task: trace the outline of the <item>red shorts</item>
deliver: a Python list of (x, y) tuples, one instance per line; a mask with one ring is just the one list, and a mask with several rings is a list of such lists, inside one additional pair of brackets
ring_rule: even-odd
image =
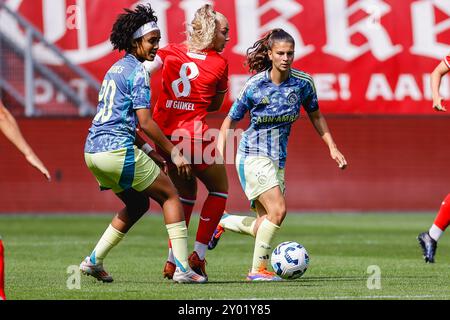
[[(214, 140), (209, 141), (199, 140), (195, 140), (188, 138), (178, 138), (181, 140), (172, 140), (171, 137), (167, 138), (175, 145), (176, 145), (185, 158), (188, 159), (194, 170), (198, 171), (202, 171), (209, 167), (210, 165), (215, 164), (216, 148), (216, 144)], [(155, 150), (167, 161), (169, 169), (173, 169), (176, 168), (171, 159), (171, 156), (163, 151), (163, 150), (156, 145)]]

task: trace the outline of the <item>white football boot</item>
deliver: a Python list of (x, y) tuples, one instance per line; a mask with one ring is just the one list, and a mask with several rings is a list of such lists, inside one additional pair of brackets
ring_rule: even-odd
[(173, 280), (178, 283), (206, 283), (207, 279), (204, 277), (196, 273), (190, 268), (183, 272), (179, 267), (177, 267), (174, 274), (173, 275)]
[(92, 276), (98, 280), (104, 282), (113, 282), (113, 278), (107, 273), (103, 267), (103, 264), (93, 264), (91, 261), (89, 256), (87, 256), (81, 263), (79, 268), (82, 272), (84, 274)]

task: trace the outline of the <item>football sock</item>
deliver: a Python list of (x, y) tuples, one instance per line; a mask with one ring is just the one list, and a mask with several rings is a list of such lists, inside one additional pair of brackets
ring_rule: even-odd
[(250, 235), (255, 237), (254, 227), (257, 219), (255, 217), (224, 214), (219, 224), (224, 228), (231, 231), (238, 233)]
[(212, 236), (224, 212), (228, 195), (227, 193), (210, 192), (203, 206), (201, 211), (199, 225), (196, 237), (196, 241), (207, 245), (211, 239)]
[(196, 199), (195, 198), (193, 199), (181, 198), (180, 196), (180, 200), (182, 204), (184, 212), (186, 224), (188, 227), (192, 213), (195, 203)]
[(444, 231), (439, 228), (439, 227), (434, 224), (433, 224), (429, 230), (428, 234), (429, 232), (430, 237), (436, 241), (438, 241), (441, 236), (442, 235)]
[(0, 300), (6, 300), (6, 298), (4, 290), (4, 251), (3, 244), (1, 238), (0, 239)]
[(271, 244), (276, 232), (281, 228), (274, 224), (266, 218), (261, 222), (256, 235), (254, 251), (253, 258), (252, 268), (251, 272), (257, 272), (262, 269), (267, 269), (267, 265), (272, 249)]
[[(186, 224), (187, 228), (188, 227), (196, 199), (192, 199), (182, 198), (180, 196), (180, 200), (182, 204), (184, 212)], [(173, 256), (172, 245), (170, 240), (169, 238), (168, 243), (169, 249), (167, 261), (168, 261), (175, 264), (175, 261)]]
[(112, 248), (116, 246), (123, 238), (125, 234), (121, 232), (116, 229), (110, 224), (100, 239), (90, 256), (91, 263), (96, 264), (101, 264), (106, 256)]
[[(450, 223), (450, 194), (448, 194), (442, 203), (439, 211), (435, 219), (434, 224), (437, 228), (438, 229), (431, 227), (429, 232), (430, 236), (437, 241), (438, 239), (446, 229)], [(439, 232), (439, 230), (441, 231), (443, 232)]]
[(181, 269), (184, 273), (188, 268), (188, 262), (187, 239), (187, 229), (185, 221), (181, 221), (176, 223), (168, 224), (166, 226), (168, 234), (172, 244), (172, 250), (176, 267)]
[(194, 247), (194, 251), (197, 252), (198, 257), (202, 260), (204, 260), (205, 259), (206, 251), (208, 247), (208, 246), (204, 244), (197, 241), (196, 240)]

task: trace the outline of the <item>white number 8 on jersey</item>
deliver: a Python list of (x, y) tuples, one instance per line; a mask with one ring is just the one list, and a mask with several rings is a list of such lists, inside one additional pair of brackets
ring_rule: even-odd
[[(181, 67), (179, 72), (180, 78), (172, 82), (172, 89), (174, 93), (177, 98), (182, 97), (186, 97), (190, 95), (191, 91), (191, 87), (190, 80), (193, 80), (198, 77), (199, 71), (197, 66), (193, 61), (188, 63), (184, 63)], [(180, 91), (180, 83), (182, 86), (182, 91)], [(189, 71), (189, 76), (188, 74)]]

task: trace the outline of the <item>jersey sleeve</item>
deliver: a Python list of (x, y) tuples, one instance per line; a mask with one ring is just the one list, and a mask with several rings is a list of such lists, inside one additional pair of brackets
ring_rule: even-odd
[(307, 113), (311, 113), (316, 111), (319, 110), (318, 98), (317, 95), (314, 83), (311, 79), (311, 81), (307, 81), (307, 83), (305, 87), (305, 92), (304, 97), (305, 97), (302, 102), (302, 104), (304, 108)]
[(228, 64), (226, 61), (226, 65), (223, 73), (217, 85), (217, 87), (216, 92), (221, 93), (226, 93), (228, 90)]
[(150, 107), (151, 96), (149, 75), (142, 64), (136, 68), (136, 70), (130, 79), (131, 91), (131, 98), (133, 109), (142, 109), (146, 108), (149, 109)]
[(449, 69), (450, 69), (450, 54), (448, 55), (444, 58), (444, 61)]
[(246, 85), (241, 91), (237, 100), (233, 103), (232, 107), (231, 107), (228, 115), (232, 120), (239, 121), (244, 117), (246, 112), (250, 109), (250, 105), (251, 101), (248, 96), (249, 94), (249, 87)]

